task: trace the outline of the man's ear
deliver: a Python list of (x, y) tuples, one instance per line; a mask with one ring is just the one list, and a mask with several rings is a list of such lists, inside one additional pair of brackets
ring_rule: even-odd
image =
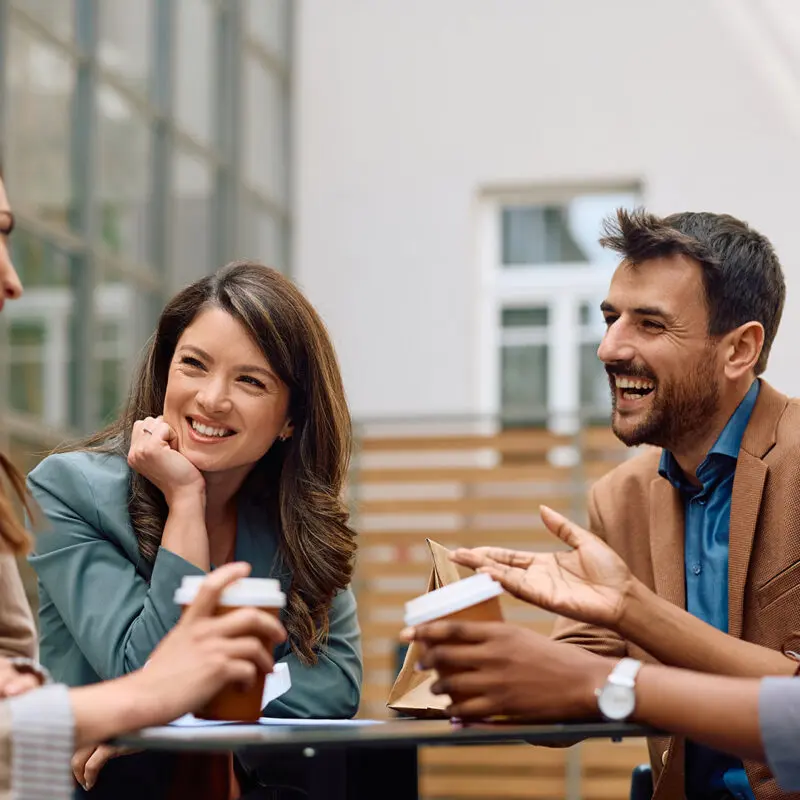
[(750, 371), (754, 372), (764, 344), (765, 333), (762, 324), (756, 321), (751, 321), (737, 328), (726, 335), (725, 361), (724, 365), (726, 377), (731, 380), (736, 380)]

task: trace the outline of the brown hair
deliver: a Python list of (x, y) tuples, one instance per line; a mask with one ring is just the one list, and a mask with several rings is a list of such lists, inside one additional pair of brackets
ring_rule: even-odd
[[(253, 262), (234, 262), (182, 290), (166, 305), (134, 378), (127, 406), (115, 423), (68, 449), (93, 449), (127, 456), (134, 421), (163, 413), (169, 367), (179, 338), (201, 310), (210, 306), (221, 308), (242, 324), (262, 351), (271, 366), (290, 390), (289, 417), (293, 424), (293, 436), (285, 441), (277, 440), (253, 470), (245, 486), (267, 501), (269, 512), (280, 532), (280, 551), (284, 567), (291, 571), (291, 584), (287, 600), (286, 625), (294, 652), (307, 664), (316, 662), (316, 648), (326, 640), (329, 627), (328, 609), (336, 592), (349, 586), (357, 544), (341, 494), (350, 461), (351, 423), (336, 355), (324, 325), (314, 308), (290, 280), (277, 271)], [(141, 555), (152, 564), (159, 546), (168, 511), (162, 492), (146, 479), (132, 471), (128, 508)]]
[[(4, 454), (0, 453), (0, 549), (12, 552), (16, 555), (23, 555), (29, 551), (31, 544), (31, 538), (18, 518), (14, 505), (14, 496), (18, 500), (26, 512), (32, 516), (33, 510), (30, 499), (27, 494), (24, 479)], [(5, 491), (4, 483), (8, 484), (12, 492), (11, 496)]]
[(751, 321), (761, 322), (765, 332), (764, 343), (754, 371), (760, 375), (766, 368), (771, 347), (779, 325), (785, 300), (785, 284), (782, 268), (770, 240), (734, 216), (700, 212), (686, 212), (660, 217), (640, 209), (633, 211), (618, 209), (616, 215), (606, 219), (600, 244), (619, 253), (627, 262), (635, 265), (651, 259), (681, 255), (697, 261), (701, 268), (709, 319), (708, 335), (719, 336)]

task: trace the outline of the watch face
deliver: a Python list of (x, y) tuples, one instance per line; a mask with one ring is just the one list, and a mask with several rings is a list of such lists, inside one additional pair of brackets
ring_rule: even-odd
[(611, 684), (607, 684), (602, 690), (598, 699), (598, 705), (602, 714), (609, 719), (614, 720), (622, 720), (626, 718), (633, 712), (635, 704), (635, 692), (631, 687), (627, 687)]

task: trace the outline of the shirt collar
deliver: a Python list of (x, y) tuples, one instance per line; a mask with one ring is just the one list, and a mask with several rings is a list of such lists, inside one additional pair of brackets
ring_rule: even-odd
[[(705, 486), (704, 473), (708, 472), (709, 463), (720, 459), (712, 459), (712, 456), (723, 456), (730, 466), (731, 472), (735, 467), (742, 439), (759, 394), (760, 381), (755, 379), (748, 391), (728, 421), (725, 427), (703, 461), (698, 468), (698, 476)], [(659, 468), (659, 475), (667, 480), (678, 489), (684, 489), (689, 487), (684, 474), (678, 463), (671, 452), (665, 449), (662, 452)]]

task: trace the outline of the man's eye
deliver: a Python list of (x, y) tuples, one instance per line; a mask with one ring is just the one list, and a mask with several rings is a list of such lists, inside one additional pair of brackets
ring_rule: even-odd
[(663, 324), (652, 320), (643, 320), (643, 326), (649, 329), (654, 330), (663, 330)]
[(609, 315), (604, 317), (604, 321), (606, 326), (609, 327), (618, 319), (618, 317)]

